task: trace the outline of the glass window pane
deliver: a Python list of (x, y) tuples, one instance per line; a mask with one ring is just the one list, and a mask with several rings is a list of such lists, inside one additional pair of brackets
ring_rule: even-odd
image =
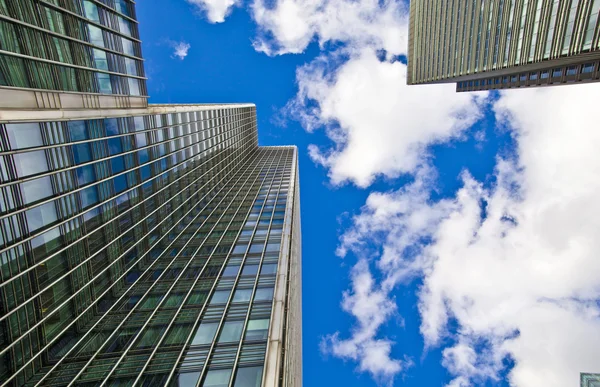
[(178, 387), (195, 387), (198, 380), (200, 376), (200, 372), (192, 372), (190, 373), (183, 373), (179, 374), (178, 379)]
[(109, 94), (113, 93), (112, 92), (112, 88), (110, 76), (109, 74), (101, 73), (96, 73), (96, 77), (98, 82), (99, 90), (100, 93)]
[(218, 327), (218, 323), (201, 323), (196, 332), (192, 341), (192, 345), (200, 345), (209, 344), (213, 341), (216, 331)]
[(95, 181), (95, 172), (93, 166), (89, 165), (88, 165), (76, 169), (76, 173), (79, 186), (83, 186), (92, 182)]
[(243, 321), (229, 321), (224, 324), (218, 340), (219, 343), (228, 342), (235, 342), (240, 340), (243, 327)]
[(29, 204), (47, 197), (52, 195), (53, 193), (50, 176), (40, 178), (25, 182), (20, 185), (21, 191), (25, 204)]
[(92, 186), (80, 191), (80, 195), (82, 206), (84, 209), (97, 203), (98, 203), (98, 195), (96, 186)]
[(247, 367), (239, 368), (236, 374), (234, 385), (234, 387), (260, 387), (262, 379), (262, 372), (263, 368), (261, 366), (257, 367)]
[(95, 4), (88, 0), (84, 0), (84, 7), (85, 15), (88, 19), (96, 22), (100, 22), (100, 19), (99, 19), (97, 6)]
[(271, 287), (267, 288), (258, 288), (256, 291), (255, 297), (254, 301), (271, 301), (273, 298), (273, 290), (275, 290)]
[(204, 387), (228, 387), (229, 383), (229, 379), (231, 375), (232, 371), (231, 369), (226, 369), (222, 370), (209, 370), (202, 385)]
[(102, 30), (99, 28), (95, 26), (88, 24), (88, 29), (89, 33), (90, 41), (91, 44), (102, 47), (105, 47)]
[(37, 123), (24, 123), (20, 124), (5, 124), (10, 144), (12, 149), (19, 149), (38, 146), (43, 146), (43, 141), (39, 124)]
[(261, 269), (261, 275), (272, 275), (277, 273), (277, 264), (263, 264), (262, 268)]
[(228, 265), (225, 269), (223, 273), (222, 277), (234, 277), (238, 274), (240, 267), (239, 265)]
[(242, 276), (253, 276), (257, 274), (258, 270), (258, 265), (245, 265), (242, 272)]
[(79, 164), (93, 160), (92, 159), (91, 150), (89, 144), (87, 143), (83, 143), (81, 144), (73, 145), (72, 148), (74, 160), (75, 164)]
[(250, 253), (261, 253), (263, 250), (264, 244), (262, 243), (253, 243), (250, 248), (249, 254)]
[(209, 305), (226, 303), (229, 297), (231, 290), (218, 290), (220, 291), (215, 291), (211, 299), (210, 303), (211, 304)]
[(233, 302), (249, 302), (251, 298), (252, 290), (253, 289), (237, 289), (234, 294)]
[(27, 221), (28, 223), (29, 231), (32, 232), (43, 227), (48, 225), (54, 222), (58, 219), (54, 202), (51, 202), (31, 209), (26, 212)]
[(108, 136), (117, 135), (119, 134), (118, 122), (116, 118), (110, 118), (104, 120), (104, 124), (106, 132)]
[(106, 52), (102, 50), (93, 48), (93, 54), (95, 63), (95, 67), (99, 69), (108, 70), (108, 63), (107, 59)]
[(38, 151), (36, 151), (18, 154), (14, 154), (13, 157), (17, 171), (19, 177), (23, 177), (48, 171), (48, 167), (45, 153), (42, 149)]
[(84, 121), (70, 121), (69, 123), (68, 121), (68, 126), (70, 134), (71, 141), (80, 141), (88, 139), (85, 123)]
[(268, 335), (269, 323), (269, 319), (259, 319), (257, 320), (249, 320), (245, 338), (245, 340), (262, 340), (267, 339)]

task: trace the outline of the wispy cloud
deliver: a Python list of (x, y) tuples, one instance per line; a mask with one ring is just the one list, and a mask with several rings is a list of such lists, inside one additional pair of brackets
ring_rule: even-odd
[(191, 47), (192, 46), (188, 43), (184, 41), (178, 41), (180, 42), (172, 41), (168, 41), (171, 46), (173, 50), (173, 57), (178, 59), (183, 60), (186, 58)]
[[(418, 177), (414, 183), (394, 192), (371, 194), (366, 205), (341, 240), (340, 254), (354, 253), (360, 258), (355, 270), (371, 270), (361, 262), (369, 246), (382, 253), (376, 255), (372, 264), (381, 274), (371, 287), (384, 290), (385, 300), (392, 300), (392, 290), (418, 276), (423, 282), (419, 296), (419, 309), (422, 321), (421, 332), (428, 347), (442, 347), (444, 365), (454, 378), (450, 386), (482, 385), (487, 380), (497, 380), (506, 369), (506, 359), (512, 359), (515, 365), (507, 376), (511, 385), (527, 387), (540, 385), (558, 387), (575, 384), (581, 371), (600, 372), (600, 337), (596, 334), (600, 328), (600, 265), (598, 260), (600, 223), (596, 215), (600, 210), (596, 195), (600, 187), (600, 156), (596, 150), (600, 140), (592, 113), (595, 85), (582, 85), (563, 89), (527, 90), (503, 94), (494, 107), (500, 125), (508, 125), (517, 140), (517, 160), (498, 159), (495, 173), (496, 184), (488, 189), (465, 172), (462, 177), (463, 186), (453, 197), (439, 201), (431, 200), (434, 179), (423, 185)], [(352, 342), (362, 331), (360, 323), (347, 341)], [(352, 298), (360, 296), (353, 285)], [(356, 316), (365, 311), (349, 311)]]

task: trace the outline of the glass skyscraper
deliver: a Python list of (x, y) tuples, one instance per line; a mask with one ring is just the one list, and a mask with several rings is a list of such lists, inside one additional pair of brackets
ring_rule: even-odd
[(416, 0), (411, 2), (410, 17), (407, 84), (445, 83), (457, 82), (457, 91), (499, 89), (566, 84), (584, 82), (594, 82), (600, 80), (600, 29), (599, 20), (600, 0)]
[[(301, 386), (301, 248), (297, 148), (288, 146), (259, 147), (254, 104), (171, 105), (148, 104), (133, 3), (125, 0), (0, 0), (0, 249), (0, 386), (161, 386)], [(129, 58), (134, 61), (135, 74), (128, 71)], [(129, 51), (122, 39), (132, 42), (133, 51)], [(58, 47), (64, 47), (59, 56), (51, 57)]]

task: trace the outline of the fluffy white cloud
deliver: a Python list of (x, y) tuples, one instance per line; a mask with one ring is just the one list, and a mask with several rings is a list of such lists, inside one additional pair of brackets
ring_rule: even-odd
[(191, 4), (197, 7), (201, 12), (205, 12), (208, 20), (212, 23), (220, 23), (224, 22), (226, 17), (230, 12), (231, 8), (237, 5), (240, 2), (237, 0), (186, 0)]
[(179, 58), (180, 60), (184, 60), (187, 56), (190, 48), (192, 48), (190, 44), (183, 41), (178, 42), (172, 41), (171, 40), (170, 44), (174, 51), (173, 52), (173, 56)]
[(263, 0), (254, 0), (252, 7), (253, 16), (260, 29), (260, 34), (254, 44), (257, 49), (270, 55), (302, 52), (314, 38), (321, 46), (327, 42), (344, 42), (353, 47), (376, 46), (394, 53), (401, 53), (406, 51), (407, 38), (408, 6), (399, 1), (385, 0), (277, 0), (270, 6)]
[[(600, 247), (600, 203), (596, 197), (600, 189), (600, 135), (594, 120), (596, 85), (579, 85), (559, 88), (520, 90), (503, 94), (494, 107), (499, 120), (513, 129), (517, 144), (517, 160), (498, 159), (495, 187), (486, 188), (467, 174), (463, 175), (464, 185), (451, 200), (433, 201), (428, 197), (433, 181), (430, 173), (395, 192), (373, 193), (350, 231), (342, 238), (341, 255), (353, 250), (363, 260), (369, 246), (381, 247), (382, 252), (374, 261), (383, 278), (369, 285), (388, 301), (393, 288), (420, 275), (423, 279), (419, 308), (422, 319), (421, 331), (428, 346), (443, 346), (444, 366), (455, 376), (450, 386), (480, 385), (484, 379), (497, 379), (504, 366), (503, 361), (509, 357), (516, 363), (509, 375), (511, 385), (521, 387), (576, 385), (580, 372), (600, 372), (600, 275), (600, 261), (596, 258)], [(358, 334), (366, 331), (361, 322), (347, 340), (333, 339), (352, 343)], [(369, 266), (360, 263), (354, 275), (372, 275)], [(354, 284), (345, 300), (362, 297)], [(374, 333), (371, 340), (387, 340)]]
[(328, 135), (335, 144), (333, 149), (320, 150), (314, 145), (309, 150), (313, 159), (329, 168), (332, 182), (336, 184), (349, 180), (360, 186), (368, 186), (377, 175), (382, 174), (387, 177), (396, 177), (401, 174), (414, 171), (427, 155), (426, 148), (433, 143), (445, 141), (458, 135), (479, 118), (479, 101), (482, 96), (455, 92), (455, 86), (449, 84), (414, 87), (406, 85), (406, 65), (398, 61), (381, 61), (372, 48), (365, 48), (351, 55), (350, 59), (334, 70), (329, 69), (329, 58), (321, 58), (298, 70), (299, 94), (293, 107), (309, 130), (322, 126), (326, 126)]

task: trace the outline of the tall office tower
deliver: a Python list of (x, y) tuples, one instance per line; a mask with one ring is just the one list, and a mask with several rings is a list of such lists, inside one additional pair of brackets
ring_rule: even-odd
[(457, 91), (465, 91), (557, 85), (586, 82), (597, 82), (600, 78), (600, 27), (598, 22), (600, 0), (417, 0), (411, 1), (407, 84), (445, 83), (457, 82)]
[(33, 109), (65, 109), (138, 108), (147, 106), (146, 88), (139, 36), (133, 3), (125, 0), (26, 0), (0, 0), (0, 108)]
[(223, 105), (148, 105), (133, 3), (126, 0), (0, 0), (0, 386), (92, 385), (129, 386), (301, 386), (301, 266), (299, 196), (296, 147), (258, 147), (255, 106), (251, 104)]

